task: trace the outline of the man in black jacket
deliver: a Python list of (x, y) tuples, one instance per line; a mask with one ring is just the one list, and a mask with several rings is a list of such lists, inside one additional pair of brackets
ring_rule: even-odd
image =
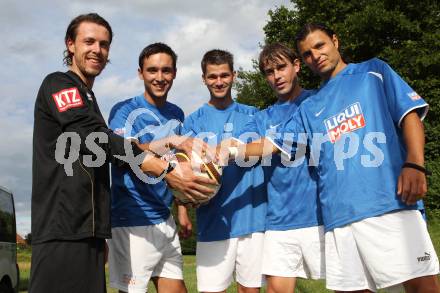
[[(142, 171), (164, 178), (171, 187), (182, 191), (186, 197), (194, 199), (212, 191), (201, 184), (213, 184), (212, 180), (195, 176), (188, 165), (179, 164), (184, 172), (177, 172), (174, 165), (143, 152), (148, 146), (125, 140), (111, 131), (107, 126), (102, 116), (92, 89), (95, 77), (101, 73), (107, 63), (112, 36), (112, 31), (108, 22), (97, 14), (91, 13), (76, 17), (68, 26), (65, 38), (66, 49), (64, 61), (69, 68), (67, 73), (57, 72), (50, 74), (44, 79), (36, 99), (34, 117), (32, 211), (32, 224), (33, 246), (31, 276), (29, 292), (33, 293), (68, 292), (106, 292), (104, 268), (105, 260), (105, 238), (110, 238), (110, 197), (109, 162), (129, 168), (140, 167)], [(191, 142), (187, 140), (179, 147), (183, 149), (191, 147)], [(134, 158), (135, 155), (140, 160), (136, 161), (121, 158)]]

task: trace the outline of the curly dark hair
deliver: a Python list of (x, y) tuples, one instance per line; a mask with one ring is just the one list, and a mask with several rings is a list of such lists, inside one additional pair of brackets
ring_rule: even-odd
[(110, 37), (110, 44), (113, 37), (113, 33), (110, 24), (102, 17), (96, 13), (89, 13), (87, 14), (83, 14), (76, 17), (72, 20), (67, 28), (64, 41), (66, 45), (66, 49), (63, 54), (64, 55), (63, 62), (65, 65), (70, 66), (72, 65), (72, 58), (73, 54), (67, 49), (67, 41), (70, 40), (75, 41), (77, 34), (77, 30), (79, 26), (82, 22), (89, 22), (97, 24), (102, 26), (106, 28), (109, 33)]

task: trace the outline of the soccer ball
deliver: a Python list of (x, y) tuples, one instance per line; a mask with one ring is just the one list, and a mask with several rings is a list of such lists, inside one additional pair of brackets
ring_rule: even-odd
[[(191, 162), (193, 167), (193, 171), (196, 176), (200, 176), (215, 180), (218, 185), (207, 184), (206, 187), (215, 190), (207, 199), (198, 201), (197, 204), (205, 204), (215, 196), (218, 192), (221, 186), (222, 167), (217, 165), (212, 162), (206, 163), (202, 160), (198, 154), (194, 152), (192, 154), (192, 161), (184, 152), (176, 152), (175, 156), (178, 162)], [(178, 198), (180, 202), (184, 204), (191, 203), (191, 201), (184, 198), (180, 191), (172, 189), (171, 190), (174, 196), (174, 197)]]

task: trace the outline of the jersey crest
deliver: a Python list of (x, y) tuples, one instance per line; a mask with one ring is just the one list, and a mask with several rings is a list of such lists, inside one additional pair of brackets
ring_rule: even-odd
[(75, 86), (72, 88), (64, 89), (56, 93), (52, 94), (52, 96), (59, 112), (64, 112), (71, 108), (83, 107), (83, 102), (78, 90)]

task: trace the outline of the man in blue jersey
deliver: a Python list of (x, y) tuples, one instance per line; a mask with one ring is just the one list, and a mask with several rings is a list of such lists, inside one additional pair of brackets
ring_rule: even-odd
[[(232, 281), (234, 270), (239, 292), (258, 292), (262, 284), (261, 266), (266, 210), (266, 190), (264, 184), (263, 172), (261, 168), (242, 168), (236, 165), (224, 167), (222, 178), (222, 185), (217, 195), (206, 204), (197, 209), (197, 226), (198, 230), (196, 254), (197, 270), (197, 284), (199, 292), (225, 292)], [(213, 146), (226, 138), (231, 139), (237, 138), (242, 129), (257, 111), (256, 108), (234, 102), (231, 92), (235, 74), (233, 67), (233, 57), (231, 53), (221, 50), (212, 50), (205, 53), (201, 63), (203, 74), (202, 78), (210, 93), (210, 100), (184, 120), (184, 133), (203, 139)]]
[[(384, 62), (378, 59), (373, 59), (357, 64), (346, 64), (341, 58), (338, 39), (332, 30), (320, 24), (308, 24), (301, 30), (296, 39), (298, 51), (306, 64), (323, 79), (323, 83), (317, 93), (302, 103), (298, 111), (283, 127), (283, 134), (306, 134), (319, 178), (318, 187), (325, 231), (327, 288), (342, 292), (347, 291), (367, 292), (402, 284), (407, 292), (439, 292), (440, 288), (438, 283), (439, 263), (424, 221), (419, 210), (422, 206), (420, 199), (426, 194), (426, 183), (424, 163), (424, 133), (421, 121), (426, 114), (427, 106), (423, 99)], [(295, 152), (299, 144), (289, 149), (282, 139), (267, 139), (274, 143), (269, 151), (263, 149), (262, 143), (252, 144), (246, 151), (247, 156), (276, 152), (276, 147), (287, 154)]]
[[(173, 217), (170, 212), (173, 196), (164, 181), (144, 182), (136, 174), (125, 168), (112, 166), (112, 239), (108, 242), (109, 248), (110, 285), (122, 292), (146, 292), (149, 280), (152, 278), (158, 292), (186, 292), (182, 271), (182, 259), (180, 243)], [(143, 94), (116, 104), (111, 111), (109, 121), (110, 127), (118, 134), (127, 138), (131, 137), (136, 139), (141, 143), (148, 143), (152, 149), (155, 141), (162, 141), (180, 134), (184, 115), (182, 109), (167, 101), (167, 96), (176, 75), (176, 55), (170, 47), (161, 43), (155, 43), (144, 48), (139, 57), (139, 76), (146, 88)], [(162, 171), (165, 181), (173, 187), (175, 174), (174, 165), (169, 163)], [(191, 229), (191, 224), (186, 215), (186, 210), (179, 207), (179, 221), (186, 235)], [(208, 191), (198, 186), (189, 184), (186, 188), (197, 190), (202, 193)]]
[[(292, 162), (282, 159), (280, 155), (274, 155), (271, 161), (262, 162), (267, 188), (268, 201), (262, 271), (267, 280), (267, 292), (271, 293), (294, 292), (297, 277), (306, 278), (320, 279), (325, 277), (324, 256), (324, 233), (317, 194), (317, 177), (316, 170), (308, 166), (308, 160), (303, 156), (297, 161)], [(276, 93), (278, 101), (272, 106), (253, 115), (253, 119), (243, 128), (243, 133), (257, 133), (259, 137), (270, 136), (276, 133), (278, 128), (290, 117), (295, 113), (301, 103), (313, 94), (313, 90), (305, 90), (301, 88), (297, 75), (300, 69), (300, 62), (293, 49), (279, 43), (274, 43), (264, 47), (259, 57), (259, 68), (270, 86)]]

